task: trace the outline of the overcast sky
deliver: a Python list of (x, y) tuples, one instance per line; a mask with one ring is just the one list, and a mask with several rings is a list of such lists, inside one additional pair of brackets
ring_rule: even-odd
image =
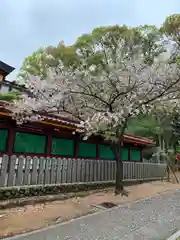
[(151, 24), (160, 25), (168, 15), (175, 13), (180, 13), (180, 0), (113, 0), (0, 0), (0, 27), (1, 31), (0, 42), (0, 60), (4, 61), (9, 64), (15, 67), (16, 71), (8, 78), (13, 80), (22, 63), (24, 58), (42, 46), (51, 45), (56, 45), (59, 41), (64, 40), (66, 44), (70, 44), (74, 42), (79, 35), (90, 32), (94, 27), (106, 25), (113, 25), (117, 24), (121, 25), (125, 24), (131, 26), (143, 24)]

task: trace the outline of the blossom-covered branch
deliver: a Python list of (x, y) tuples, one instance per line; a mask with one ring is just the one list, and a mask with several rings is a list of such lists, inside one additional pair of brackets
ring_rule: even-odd
[(122, 125), (126, 119), (141, 112), (149, 111), (162, 100), (169, 100), (173, 92), (173, 98), (179, 98), (180, 78), (180, 71), (176, 64), (156, 63), (150, 66), (145, 64), (138, 59), (135, 61), (127, 61), (126, 63), (119, 65), (117, 63), (109, 65), (109, 72), (107, 76), (107, 71), (102, 71), (98, 75), (94, 75), (95, 68), (82, 72), (68, 72), (64, 71), (59, 73), (50, 73), (47, 79), (42, 81), (39, 77), (30, 77), (27, 86), (32, 94), (31, 96), (23, 95), (21, 100), (15, 102), (10, 108), (16, 120), (20, 123), (27, 120), (36, 121), (42, 118), (39, 113), (43, 112), (66, 116), (72, 116), (81, 121), (81, 127), (83, 127), (87, 136), (94, 134), (103, 134), (108, 138), (115, 139), (115, 134), (114, 129)]

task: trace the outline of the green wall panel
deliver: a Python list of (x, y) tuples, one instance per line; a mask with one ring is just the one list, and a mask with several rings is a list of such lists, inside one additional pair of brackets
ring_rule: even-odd
[(106, 159), (110, 159), (114, 160), (115, 159), (114, 155), (112, 151), (108, 145), (100, 145), (100, 158)]
[(129, 159), (129, 153), (128, 148), (122, 148), (122, 160), (124, 161), (128, 161)]
[(37, 134), (24, 133), (20, 132), (16, 132), (15, 136), (14, 147), (14, 152), (20, 153), (24, 153), (43, 154), (45, 153), (46, 141), (46, 136), (37, 135)]
[(79, 142), (78, 147), (78, 156), (81, 157), (96, 158), (96, 144), (87, 143), (83, 142)]
[[(100, 158), (109, 159), (113, 159), (113, 160), (115, 159), (114, 155), (112, 151), (108, 146), (109, 145), (100, 145)], [(128, 161), (129, 159), (128, 148), (122, 148), (122, 160), (124, 161)]]
[(136, 149), (131, 149), (131, 160), (134, 161), (140, 161), (141, 159), (141, 151)]
[(6, 129), (0, 129), (0, 152), (5, 152), (7, 147), (8, 132), (8, 130)]
[(54, 155), (69, 156), (73, 156), (74, 154), (74, 144), (73, 140), (59, 138), (53, 137), (52, 140), (51, 153)]

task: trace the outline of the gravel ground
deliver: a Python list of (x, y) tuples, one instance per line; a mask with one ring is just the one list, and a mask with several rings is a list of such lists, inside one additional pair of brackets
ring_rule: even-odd
[(57, 239), (64, 240), (137, 240), (164, 240), (170, 236), (180, 228), (180, 189), (172, 193), (168, 193), (157, 196), (134, 203), (128, 206), (118, 207), (96, 214), (78, 219), (65, 224), (58, 225), (32, 233), (21, 236), (17, 236), (13, 238), (7, 238), (10, 240), (14, 239), (21, 240), (53, 240)]

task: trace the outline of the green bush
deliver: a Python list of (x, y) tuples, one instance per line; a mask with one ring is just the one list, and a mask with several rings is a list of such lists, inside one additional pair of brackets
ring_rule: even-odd
[(111, 182), (107, 183), (97, 183), (77, 184), (57, 185), (46, 185), (42, 186), (38, 185), (38, 186), (17, 187), (13, 187), (1, 188), (0, 191), (0, 200), (5, 200), (18, 198), (22, 198), (36, 196), (42, 196), (51, 194), (55, 194), (75, 192), (92, 190), (97, 189), (101, 189), (113, 186), (114, 184)]

